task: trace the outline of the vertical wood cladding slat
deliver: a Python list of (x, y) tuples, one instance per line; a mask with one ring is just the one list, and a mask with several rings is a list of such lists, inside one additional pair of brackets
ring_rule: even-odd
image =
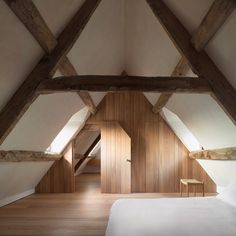
[(108, 122), (102, 125), (101, 130), (102, 139), (101, 140), (101, 191), (104, 193), (131, 193), (131, 170), (130, 163), (125, 160), (131, 159), (131, 152), (130, 148), (131, 144), (130, 138), (117, 122)]
[[(216, 192), (216, 187), (214, 183), (198, 163), (196, 160), (191, 160), (189, 157), (189, 152), (177, 137), (161, 116), (152, 112), (152, 106), (144, 96), (142, 93), (134, 92), (119, 92), (115, 93), (108, 93), (100, 105), (97, 114), (89, 119), (89, 122), (109, 121), (117, 121), (131, 138), (131, 151), (132, 161), (131, 168), (132, 192), (179, 192), (179, 178), (196, 178), (205, 182), (206, 186), (206, 192)], [(107, 133), (106, 139), (111, 139)]]

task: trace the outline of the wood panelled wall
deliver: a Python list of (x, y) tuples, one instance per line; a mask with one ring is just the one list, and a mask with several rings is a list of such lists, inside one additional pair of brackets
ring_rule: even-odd
[(36, 187), (36, 192), (39, 193), (71, 193), (75, 191), (75, 187), (74, 166), (74, 145), (72, 141), (66, 148), (63, 154), (63, 156), (59, 161), (55, 161), (51, 168), (48, 171)]
[(151, 105), (142, 93), (136, 92), (119, 92), (115, 93), (108, 93), (99, 106), (98, 112), (92, 117), (87, 122), (113, 121), (117, 121), (124, 129), (131, 138), (131, 150), (132, 162), (131, 166), (132, 184), (132, 192), (179, 192), (179, 178), (196, 178), (205, 182), (207, 192), (215, 192), (216, 188), (215, 184), (201, 167), (195, 160), (191, 160), (188, 156), (189, 152), (173, 132), (160, 115), (153, 114)]
[(131, 163), (126, 160), (131, 160), (131, 139), (124, 130), (119, 124), (118, 122), (107, 122), (101, 126), (101, 193), (131, 193)]

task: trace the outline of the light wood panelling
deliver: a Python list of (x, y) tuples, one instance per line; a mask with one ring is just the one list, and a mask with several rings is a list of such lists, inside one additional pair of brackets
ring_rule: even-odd
[(75, 187), (74, 166), (74, 153), (73, 142), (67, 146), (67, 147), (64, 152), (63, 157), (61, 160), (55, 162), (36, 187), (36, 192), (39, 193), (70, 193), (75, 191)]
[[(205, 182), (206, 182), (206, 192), (215, 192), (215, 185), (202, 168), (198, 164), (195, 160), (190, 160), (188, 151), (160, 115), (153, 114), (152, 110), (152, 106), (147, 100), (142, 93), (134, 92), (119, 92), (115, 93), (109, 93), (100, 104), (97, 114), (88, 120), (89, 123), (103, 121), (117, 121), (131, 138), (131, 150), (132, 162), (131, 166), (132, 186), (132, 192), (179, 192), (179, 178), (196, 178)], [(112, 175), (107, 169), (107, 177)], [(191, 171), (193, 167), (195, 171)], [(105, 139), (109, 137), (104, 136)], [(106, 161), (109, 163), (110, 159)]]
[(117, 122), (107, 122), (102, 124), (101, 129), (101, 137), (102, 135), (101, 142), (101, 191), (104, 193), (131, 193), (131, 163), (126, 160), (131, 160), (131, 140), (130, 138)]

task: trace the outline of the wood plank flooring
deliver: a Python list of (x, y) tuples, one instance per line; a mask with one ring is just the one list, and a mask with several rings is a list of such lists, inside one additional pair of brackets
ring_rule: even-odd
[(179, 194), (131, 194), (127, 195), (115, 194), (100, 194), (100, 176), (97, 174), (84, 174), (76, 178), (76, 188), (77, 192), (72, 194), (35, 194), (0, 209), (0, 235), (8, 236), (9, 235), (40, 235), (75, 236), (101, 236), (105, 234), (110, 208), (114, 201), (121, 198), (138, 198), (171, 197), (179, 197)]

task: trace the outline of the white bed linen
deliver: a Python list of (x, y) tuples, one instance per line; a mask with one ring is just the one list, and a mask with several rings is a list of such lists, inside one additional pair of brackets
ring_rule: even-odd
[(111, 208), (109, 220), (106, 232), (106, 236), (236, 236), (236, 208), (214, 197), (208, 197), (204, 198), (176, 198), (154, 199), (125, 199), (116, 201)]

